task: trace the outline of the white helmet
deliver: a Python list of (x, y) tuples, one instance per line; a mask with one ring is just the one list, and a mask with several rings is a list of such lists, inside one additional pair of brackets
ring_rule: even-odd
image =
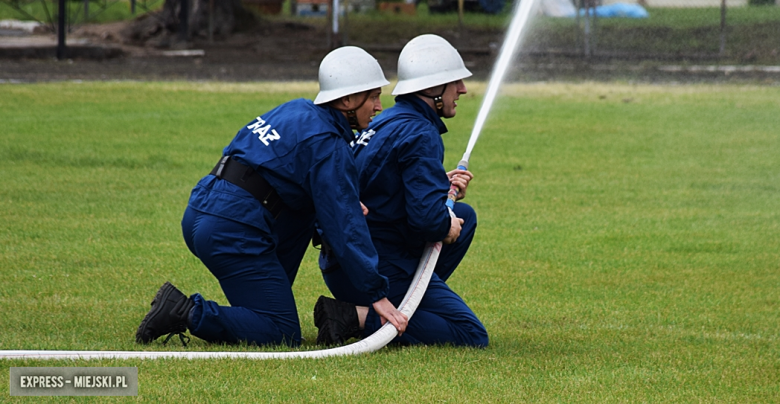
[(320, 90), (313, 104), (323, 104), (341, 97), (366, 91), (381, 87), (389, 84), (377, 60), (363, 49), (352, 46), (346, 46), (331, 51), (322, 61), (319, 68), (319, 82)]
[(426, 34), (417, 37), (408, 42), (401, 51), (398, 61), (398, 82), (391, 95), (399, 95), (417, 92), (425, 89), (452, 82), (471, 76), (472, 74), (465, 66), (461, 57), (455, 48), (441, 36)]

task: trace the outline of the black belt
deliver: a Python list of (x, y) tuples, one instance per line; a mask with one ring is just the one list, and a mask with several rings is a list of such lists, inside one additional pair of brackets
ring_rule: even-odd
[(230, 156), (223, 156), (211, 172), (210, 174), (227, 181), (245, 190), (255, 197), (276, 219), (286, 206), (274, 188), (258, 173), (252, 168), (236, 160)]

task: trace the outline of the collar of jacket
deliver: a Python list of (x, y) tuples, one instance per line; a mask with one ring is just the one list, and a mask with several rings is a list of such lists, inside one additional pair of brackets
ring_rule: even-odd
[(318, 105), (322, 110), (331, 117), (334, 125), (339, 132), (338, 133), (347, 143), (354, 142), (355, 134), (350, 126), (348, 121), (346, 117), (338, 110), (327, 105)]
[(403, 94), (405, 95), (400, 95), (395, 98), (396, 102), (395, 107), (410, 109), (416, 111), (436, 126), (440, 134), (448, 133), (448, 129), (442, 120), (437, 114), (435, 110), (417, 96), (413, 94)]

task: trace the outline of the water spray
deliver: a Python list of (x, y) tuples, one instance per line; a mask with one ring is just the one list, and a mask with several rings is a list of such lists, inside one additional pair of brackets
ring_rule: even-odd
[[(490, 78), (486, 93), (470, 136), (469, 142), (461, 160), (458, 164), (458, 169), (467, 171), (471, 154), (486, 121), (501, 84), (515, 54), (531, 14), (536, 8), (537, 0), (524, 0), (516, 2), (514, 9), (513, 16), (511, 21), (497, 60)], [(456, 199), (458, 191), (457, 187), (452, 186), (449, 193), (448, 207), (452, 208)]]

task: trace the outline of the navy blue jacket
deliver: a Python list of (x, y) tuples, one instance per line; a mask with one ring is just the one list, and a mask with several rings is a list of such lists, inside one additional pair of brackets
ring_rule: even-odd
[[(315, 105), (311, 100), (299, 99), (281, 105), (258, 117), (240, 130), (224, 152), (256, 170), (274, 187), (285, 204), (291, 209), (302, 212), (315, 212), (317, 222), (334, 254), (356, 287), (376, 301), (388, 294), (388, 279), (377, 272), (378, 254), (371, 242), (368, 228), (363, 217), (358, 197), (357, 172), (349, 142), (355, 138), (347, 120), (340, 112), (329, 107)], [(275, 220), (269, 212), (246, 191), (230, 183), (208, 175), (201, 180), (193, 190), (189, 203), (194, 209), (255, 227), (269, 234), (269, 239), (251, 241), (270, 245), (277, 242), (272, 230)]]
[(447, 236), (451, 223), (446, 202), (450, 183), (443, 165), (444, 147), (441, 136), (448, 129), (432, 108), (414, 95), (397, 96), (395, 105), (381, 113), (356, 141), (353, 147), (359, 172), (359, 180), (361, 200), (369, 209), (367, 219), (372, 239), (381, 259), (393, 262), (408, 271), (414, 270), (427, 242), (441, 241)]

